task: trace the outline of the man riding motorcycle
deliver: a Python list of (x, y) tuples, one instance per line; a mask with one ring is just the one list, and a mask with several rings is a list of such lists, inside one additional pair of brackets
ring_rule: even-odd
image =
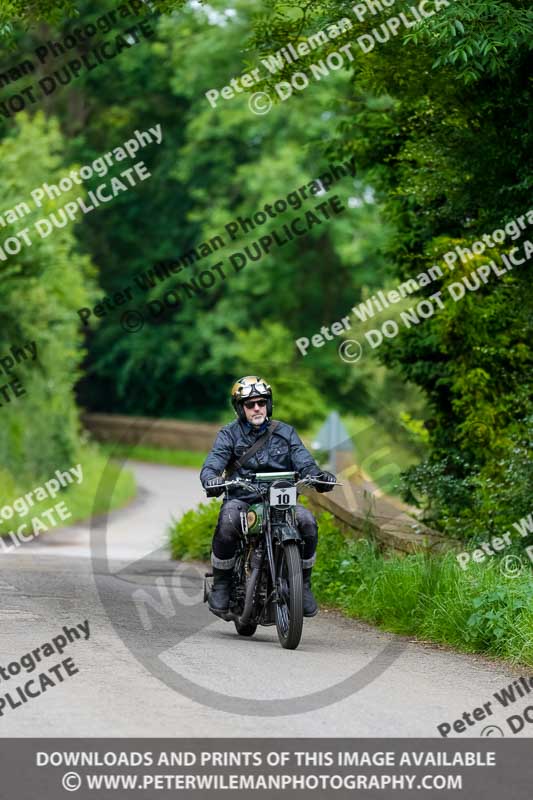
[[(273, 404), (271, 387), (259, 376), (246, 376), (236, 381), (231, 390), (231, 400), (237, 419), (220, 430), (201, 470), (200, 479), (208, 497), (216, 497), (225, 492), (222, 485), (227, 478), (221, 477), (224, 470), (232, 479), (241, 478), (251, 479), (256, 472), (296, 471), (301, 477), (314, 476), (325, 482), (317, 491), (332, 491), (336, 480), (335, 476), (320, 469), (292, 426), (271, 419)], [(231, 487), (229, 499), (224, 499), (212, 543), (213, 588), (208, 597), (209, 607), (216, 612), (226, 612), (229, 606), (232, 576), (240, 533), (241, 512), (246, 511), (255, 497), (254, 493), (242, 487)], [(311, 588), (311, 572), (315, 562), (318, 537), (317, 523), (312, 513), (299, 503), (296, 512), (296, 520), (303, 542), (302, 570), (303, 574), (303, 602), (304, 616), (313, 618), (319, 610)], [(247, 458), (247, 454), (259, 437), (263, 437), (261, 446)]]

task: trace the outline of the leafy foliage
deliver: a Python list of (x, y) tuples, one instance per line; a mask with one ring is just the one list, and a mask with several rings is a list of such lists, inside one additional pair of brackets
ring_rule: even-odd
[[(364, 55), (354, 44), (352, 92), (328, 151), (338, 156), (353, 155), (368, 175), (395, 233), (387, 250), (398, 280), (406, 280), (441, 260), (444, 253), (458, 246), (464, 247), (525, 214), (530, 206), (532, 137), (529, 121), (531, 91), (528, 64), (533, 28), (533, 10), (523, 0), (457, 0), (410, 31), (405, 29), (395, 38)], [(479, 536), (499, 529), (505, 516), (526, 513), (531, 474), (524, 457), (530, 443), (531, 393), (531, 306), (533, 299), (530, 262), (502, 278), (494, 280), (459, 303), (448, 303), (444, 311), (401, 334), (379, 353), (386, 365), (400, 370), (404, 377), (421, 388), (430, 403), (428, 434), (430, 457), (405, 475), (406, 497), (426, 507), (428, 520), (457, 536)], [(294, 18), (308, 14), (304, 34), (351, 12), (351, 3), (318, 2), (310, 5), (304, 2), (271, 3), (272, 22), (263, 17), (255, 35), (258, 48), (276, 48), (295, 35)], [(510, 249), (508, 243), (456, 267), (454, 271), (420, 294), (428, 296)], [(386, 18), (368, 14), (350, 37), (369, 32)]]
[[(0, 9), (0, 41), (4, 47), (15, 46), (17, 39), (17, 33), (21, 27), (30, 28), (40, 23), (46, 23), (51, 25), (58, 26), (70, 19), (80, 18), (80, 7), (85, 10), (85, 3), (76, 3), (72, 0), (30, 0), (3, 0)], [(148, 15), (153, 9), (165, 14), (182, 7), (187, 0), (150, 0), (144, 4), (147, 7), (143, 10), (141, 5), (139, 13)], [(121, 5), (125, 5), (125, 1)]]
[(451, 645), (463, 650), (499, 656), (523, 664), (532, 663), (533, 653), (530, 633), (533, 622), (533, 595), (530, 566), (519, 577), (505, 578), (500, 571), (500, 561), (496, 558), (487, 564), (471, 564), (466, 572), (461, 569), (452, 553), (436, 557), (422, 554), (384, 558), (367, 540), (349, 541), (339, 532), (331, 515), (325, 513), (320, 516), (318, 557), (314, 573), (314, 585), (317, 596), (324, 603), (339, 608), (349, 615), (364, 619), (391, 631)]
[(173, 522), (169, 530), (169, 540), (172, 558), (178, 559), (201, 560), (208, 561), (211, 551), (211, 543), (216, 526), (220, 509), (220, 501), (212, 500), (208, 503), (202, 503), (195, 509), (187, 512), (177, 521)]
[[(291, 338), (314, 334), (318, 327), (344, 315), (361, 294), (363, 285), (378, 286), (386, 267), (380, 251), (389, 229), (380, 223), (378, 210), (368, 197), (364, 175), (341, 179), (328, 194), (340, 194), (347, 212), (281, 248), (274, 248), (258, 262), (249, 261), (237, 274), (228, 258), (312, 207), (327, 198), (318, 196), (266, 223), (231, 239), (224, 226), (240, 217), (245, 218), (312, 181), (329, 168), (322, 145), (336, 116), (327, 86), (321, 89), (312, 109), (298, 104), (270, 112), (268, 136), (264, 120), (251, 114), (245, 93), (212, 109), (202, 93), (242, 72), (241, 45), (251, 29), (253, 7), (241, 0), (225, 24), (215, 24), (203, 11), (193, 8), (160, 20), (156, 42), (124, 53), (119, 62), (99, 67), (98, 82), (89, 79), (83, 90), (83, 105), (89, 112), (71, 149), (77, 160), (86, 161), (128, 137), (135, 128), (162, 122), (165, 148), (147, 160), (152, 176), (143, 188), (85, 222), (82, 237), (100, 270), (102, 293), (109, 294), (133, 282), (136, 273), (150, 269), (159, 260), (176, 258), (216, 235), (223, 235), (226, 246), (140, 297), (132, 308), (177, 289), (183, 302), (159, 320), (148, 322), (140, 335), (124, 336), (115, 314), (90, 333), (89, 379), (82, 383), (82, 401), (95, 410), (216, 418), (227, 408), (227, 391), (246, 360), (250, 372), (253, 350), (241, 359), (233, 346), (236, 331), (262, 330), (263, 321), (281, 324), (287, 330), (283, 349), (293, 368), (292, 380), (346, 409), (354, 405), (349, 390), (357, 385), (361, 399), (365, 398), (364, 382), (354, 373), (346, 380), (343, 367), (331, 350), (321, 356), (321, 369), (300, 370), (301, 358), (288, 350)], [(178, 288), (221, 260), (227, 277), (209, 290), (189, 298)], [(139, 81), (155, 102), (149, 106), (139, 98)], [(270, 360), (281, 362), (275, 353), (279, 338), (270, 344)], [(314, 402), (306, 424), (315, 419), (319, 406)], [(209, 5), (222, 15), (226, 5), (218, 2)], [(358, 205), (347, 206), (351, 197)], [(144, 378), (148, 364), (150, 380)]]
[[(152, 178), (86, 218), (74, 234), (70, 226), (54, 233), (54, 264), (46, 239), (40, 245), (39, 258), (25, 266), (29, 281), (8, 273), (9, 343), (16, 317), (23, 319), (23, 336), (34, 330), (25, 309), (39, 301), (45, 310), (38, 321), (51, 360), (58, 346), (58, 370), (46, 369), (47, 389), (38, 395), (51, 416), (68, 420), (61, 430), (43, 423), (45, 441), (54, 440), (54, 452), (70, 453), (75, 443), (75, 408), (65, 400), (79, 374), (79, 339), (73, 332), (76, 309), (122, 289), (160, 260), (175, 259), (220, 233), (226, 246), (132, 301), (132, 308), (160, 298), (222, 260), (228, 277), (208, 291), (193, 296), (136, 334), (124, 334), (117, 314), (109, 314), (85, 332), (87, 355), (77, 396), (93, 410), (216, 419), (226, 412), (228, 388), (238, 372), (264, 372), (276, 389), (277, 413), (304, 427), (316, 424), (329, 407), (382, 420), (417, 437), (419, 454), (429, 447), (429, 456), (405, 475), (405, 496), (425, 507), (428, 520), (453, 534), (476, 537), (500, 530), (511, 510), (519, 516), (527, 512), (531, 407), (530, 360), (532, 283), (529, 262), (397, 337), (379, 350), (382, 366), (370, 354), (358, 365), (343, 364), (332, 341), (301, 358), (291, 343), (343, 318), (365, 296), (424, 271), (457, 245), (464, 247), (527, 212), (531, 189), (531, 89), (528, 69), (533, 13), (526, 0), (458, 0), (365, 54), (356, 39), (384, 22), (388, 12), (355, 22), (352, 0), (286, 0), (185, 3), (158, 4), (159, 9), (180, 11), (159, 17), (153, 38), (86, 73), (46, 99), (46, 117), (61, 124), (61, 150), (54, 144), (52, 160), (40, 154), (43, 125), (59, 138), (58, 124), (34, 116), (32, 143), (23, 118), (1, 120), (6, 177), (5, 202), (70, 165), (88, 163), (140, 130), (161, 123), (164, 146), (142, 151)], [(314, 205), (311, 197), (304, 206), (230, 238), (225, 226), (304, 186), (334, 163), (355, 158), (356, 176), (339, 180), (327, 195), (338, 194), (347, 211), (236, 272), (229, 267), (229, 257)], [(289, 42), (297, 43), (343, 16), (353, 19), (354, 26), (316, 51), (255, 84), (212, 108), (204, 93), (225, 85)], [(26, 53), (74, 10), (67, 3), (11, 1), (3, 5), (0, 28)], [(250, 113), (250, 93), (264, 89), (276, 100), (274, 85), (347, 43), (352, 45), (353, 61), (282, 103), (277, 101), (266, 118)], [(1, 446), (14, 449), (17, 461), (30, 453), (25, 434), (11, 420)], [(488, 260), (477, 256), (443, 277), (439, 290)], [(28, 169), (14, 176), (11, 149), (23, 148)], [(43, 296), (46, 281), (36, 284), (42, 258), (54, 286)], [(88, 0), (80, 0), (74, 9), (81, 20), (96, 13)], [(46, 447), (29, 456), (30, 469), (43, 469)], [(51, 334), (58, 319), (65, 325), (64, 349)], [(99, 291), (89, 288), (90, 264), (87, 252), (98, 271)], [(28, 412), (40, 437), (39, 416), (28, 395)], [(487, 253), (494, 259), (509, 249), (508, 241)], [(365, 329), (354, 322), (347, 336), (362, 337)], [(105, 0), (100, 13), (116, 7)]]
[[(20, 480), (47, 477), (50, 468), (67, 468), (73, 463), (78, 446), (78, 414), (75, 403), (74, 390), (83, 356), (75, 309), (87, 302), (91, 277), (94, 273), (87, 256), (80, 253), (71, 223), (54, 231), (50, 239), (42, 239), (35, 233), (32, 223), (52, 212), (62, 201), (49, 200), (11, 228), (5, 228), (3, 239), (26, 226), (33, 233), (31, 246), (25, 246), (2, 265), (2, 300), (0, 310), (0, 354), (8, 356), (11, 346), (20, 347), (35, 341), (37, 359), (23, 361), (13, 369), (13, 375), (19, 378), (26, 391), (25, 395), (0, 408), (0, 466), (13, 473), (18, 485)], [(0, 156), (3, 178), (0, 188), (0, 209), (12, 208), (14, 197), (20, 201), (29, 198), (31, 190), (45, 182), (58, 182), (64, 141), (54, 120), (46, 121), (41, 114), (31, 120), (21, 115), (12, 134), (0, 142)]]

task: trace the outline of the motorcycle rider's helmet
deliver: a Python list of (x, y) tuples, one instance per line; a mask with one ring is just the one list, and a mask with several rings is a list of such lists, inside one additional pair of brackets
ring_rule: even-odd
[(272, 418), (273, 402), (271, 386), (259, 376), (246, 376), (237, 380), (233, 385), (231, 391), (231, 402), (236, 414), (241, 421), (246, 422), (246, 417), (243, 406), (243, 401), (255, 398), (264, 398), (267, 402), (267, 418)]

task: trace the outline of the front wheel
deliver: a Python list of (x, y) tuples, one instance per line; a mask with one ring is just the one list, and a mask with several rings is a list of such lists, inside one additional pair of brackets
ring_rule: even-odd
[(303, 582), (300, 552), (297, 543), (291, 542), (283, 546), (278, 566), (278, 600), (275, 607), (276, 611), (276, 624), (278, 636), (281, 646), (285, 649), (296, 649), (300, 642), (303, 625)]

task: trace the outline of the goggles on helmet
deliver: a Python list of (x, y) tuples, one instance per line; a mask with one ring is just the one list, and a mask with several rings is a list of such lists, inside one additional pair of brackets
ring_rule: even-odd
[(270, 394), (270, 390), (266, 384), (262, 382), (257, 382), (259, 383), (248, 384), (239, 389), (238, 396), (243, 399), (248, 398), (252, 396), (267, 396)]

